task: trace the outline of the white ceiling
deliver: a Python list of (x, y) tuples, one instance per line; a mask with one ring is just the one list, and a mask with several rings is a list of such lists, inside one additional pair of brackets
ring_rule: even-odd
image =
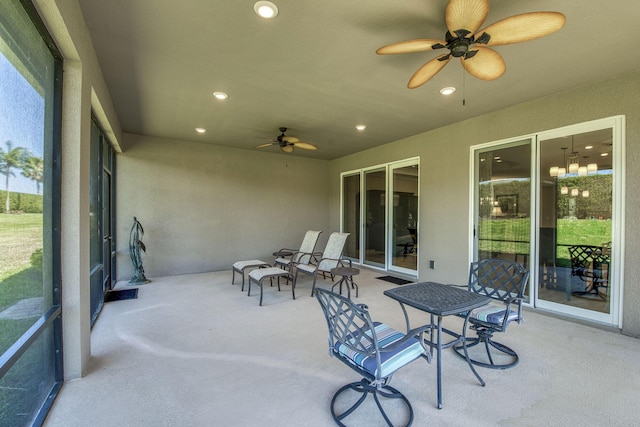
[[(418, 89), (407, 89), (406, 84), (417, 68), (437, 55), (433, 52), (380, 56), (374, 50), (389, 43), (416, 38), (443, 39), (446, 31), (444, 20), (446, 0), (275, 0), (280, 14), (273, 20), (260, 19), (253, 11), (254, 0), (79, 0), (108, 86), (124, 132), (249, 149), (277, 137), (281, 125), (289, 128), (287, 134), (319, 146), (317, 151), (296, 150), (293, 154), (320, 159), (332, 159), (550, 94), (638, 69), (640, 58), (633, 32), (640, 21), (640, 4), (635, 0), (604, 2), (597, 0), (494, 0), (484, 26), (512, 15), (534, 11), (559, 11), (568, 17), (564, 29), (547, 37), (515, 45), (496, 47), (508, 66), (505, 75), (494, 81), (480, 81), (465, 73), (457, 60), (453, 60), (432, 80)], [(444, 86), (456, 86), (459, 90), (449, 98), (438, 94)], [(231, 97), (223, 102), (213, 99), (213, 91), (226, 91)], [(355, 124), (367, 124), (365, 132), (355, 131)], [(195, 127), (207, 128), (205, 135), (196, 134)], [(262, 149), (274, 153), (282, 153), (276, 146)]]

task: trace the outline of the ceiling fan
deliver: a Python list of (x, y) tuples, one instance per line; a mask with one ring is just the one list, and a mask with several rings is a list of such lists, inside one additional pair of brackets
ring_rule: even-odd
[(295, 147), (308, 150), (316, 150), (317, 148), (315, 145), (305, 142), (299, 140), (298, 138), (290, 136), (286, 136), (285, 133), (288, 129), (285, 127), (280, 127), (279, 129), (281, 133), (277, 138), (268, 143), (262, 144), (257, 146), (256, 148), (261, 148), (268, 147), (274, 145), (278, 145), (282, 151), (288, 153), (292, 153)]
[(445, 40), (431, 39), (414, 39), (390, 44), (377, 49), (376, 53), (381, 55), (417, 52), (447, 48), (449, 52), (436, 57), (419, 68), (408, 82), (408, 88), (416, 88), (424, 84), (436, 75), (453, 57), (460, 58), (464, 69), (474, 77), (484, 80), (493, 80), (502, 76), (506, 70), (505, 62), (499, 53), (485, 46), (498, 46), (523, 42), (549, 35), (561, 29), (566, 21), (566, 17), (560, 12), (533, 12), (512, 16), (494, 23), (478, 31), (489, 13), (489, 0), (450, 0), (446, 8), (445, 17), (447, 29)]

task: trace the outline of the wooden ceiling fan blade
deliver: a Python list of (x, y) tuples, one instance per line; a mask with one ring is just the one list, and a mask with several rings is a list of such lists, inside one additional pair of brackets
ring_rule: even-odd
[(294, 150), (294, 146), (292, 145), (284, 145), (286, 146), (281, 146), (281, 150), (286, 153), (292, 153)]
[(448, 53), (437, 57), (428, 62), (416, 71), (409, 81), (407, 86), (411, 89), (416, 88), (424, 84), (432, 78), (450, 61), (451, 57)]
[(264, 148), (275, 144), (272, 142), (268, 143), (261, 144), (255, 147), (256, 148)]
[(450, 33), (455, 36), (455, 30), (467, 29), (473, 35), (482, 24), (486, 18), (489, 12), (489, 0), (450, 0), (447, 6), (445, 14), (445, 19), (447, 27)]
[(288, 143), (295, 143), (301, 141), (297, 138), (292, 136), (286, 136), (282, 137), (282, 140)]
[(476, 39), (481, 38), (483, 33), (489, 34), (490, 38), (485, 46), (497, 46), (523, 42), (546, 36), (551, 34), (559, 30), (565, 25), (566, 17), (562, 13), (556, 12), (531, 12), (506, 18), (490, 25), (477, 33)]
[(317, 148), (315, 145), (305, 142), (300, 141), (293, 144), (297, 148), (299, 148), (307, 150), (317, 150)]
[(434, 45), (441, 47), (446, 47), (446, 42), (442, 40), (432, 39), (414, 39), (390, 44), (382, 47), (376, 50), (376, 53), (382, 55), (390, 54), (411, 53), (432, 50)]
[(478, 52), (473, 56), (468, 58), (461, 58), (461, 62), (464, 68), (468, 73), (477, 78), (483, 80), (494, 80), (502, 76), (506, 70), (506, 65), (503, 59), (499, 53), (492, 49), (483, 47), (476, 46), (473, 50)]

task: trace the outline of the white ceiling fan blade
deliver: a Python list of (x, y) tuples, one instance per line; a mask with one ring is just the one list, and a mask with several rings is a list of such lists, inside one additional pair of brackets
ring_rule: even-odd
[(432, 39), (417, 39), (413, 40), (409, 40), (390, 44), (382, 47), (376, 50), (376, 53), (382, 55), (390, 54), (411, 53), (432, 50), (434, 45), (443, 47), (446, 46), (446, 42), (442, 40)]
[(473, 51), (478, 51), (474, 56), (466, 59), (461, 58), (461, 63), (467, 72), (477, 78), (483, 80), (494, 80), (502, 76), (506, 70), (506, 65), (503, 59), (499, 53), (492, 49), (484, 47), (474, 47)]
[(485, 46), (497, 46), (523, 42), (546, 36), (551, 34), (561, 29), (564, 25), (566, 21), (566, 17), (562, 13), (556, 12), (533, 12), (509, 17), (490, 25), (478, 33), (477, 40), (484, 33), (489, 35), (490, 39)]
[[(439, 56), (424, 64), (421, 68), (416, 71), (409, 81), (407, 86), (411, 89), (416, 88), (424, 84), (438, 73), (450, 60), (451, 56), (447, 54)], [(448, 58), (440, 60), (440, 58), (444, 58), (448, 56)]]
[(300, 141), (293, 144), (297, 148), (299, 148), (309, 150), (317, 150), (317, 148), (315, 145), (305, 142)]
[(455, 37), (456, 35), (455, 31), (463, 29), (468, 30), (470, 34), (474, 34), (482, 24), (488, 15), (489, 9), (489, 0), (450, 0), (446, 8), (445, 17), (447, 27), (450, 33)]

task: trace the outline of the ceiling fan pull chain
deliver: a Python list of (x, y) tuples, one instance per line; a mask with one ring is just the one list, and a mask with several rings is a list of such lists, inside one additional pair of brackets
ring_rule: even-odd
[(463, 106), (466, 106), (466, 74), (464, 68), (462, 68), (462, 74), (463, 82), (462, 84), (463, 88), (462, 92), (463, 96), (462, 103)]

